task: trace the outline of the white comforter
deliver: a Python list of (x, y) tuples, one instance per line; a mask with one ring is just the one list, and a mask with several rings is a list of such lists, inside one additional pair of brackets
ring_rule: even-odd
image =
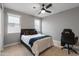
[(43, 34), (37, 34), (33, 35), (23, 35), (21, 36), (21, 40), (30, 47), (35, 55), (40, 55), (38, 54), (47, 48), (53, 45), (52, 37), (48, 37), (38, 40), (34, 42), (32, 48), (29, 44), (29, 40), (32, 38), (43, 36), (46, 36)]
[(30, 39), (33, 38), (42, 36), (46, 36), (42, 34), (36, 34), (34, 35), (22, 35), (21, 40), (25, 43), (30, 47), (31, 47), (29, 44)]

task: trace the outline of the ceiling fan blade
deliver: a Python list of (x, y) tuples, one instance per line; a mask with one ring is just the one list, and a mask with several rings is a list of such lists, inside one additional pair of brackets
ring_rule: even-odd
[(43, 7), (46, 5), (42, 4)]
[(52, 6), (51, 2), (50, 4), (46, 6), (46, 10), (47, 9)]
[(51, 11), (45, 10), (46, 12), (51, 13)]

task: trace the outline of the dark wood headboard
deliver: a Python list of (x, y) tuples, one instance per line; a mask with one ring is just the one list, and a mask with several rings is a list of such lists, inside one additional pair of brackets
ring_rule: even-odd
[(21, 35), (30, 35), (37, 34), (37, 31), (34, 29), (21, 29)]

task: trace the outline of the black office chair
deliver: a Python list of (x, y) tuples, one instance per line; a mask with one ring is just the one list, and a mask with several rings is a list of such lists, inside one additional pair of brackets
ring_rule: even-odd
[[(72, 48), (74, 44), (75, 45), (77, 43), (78, 39), (79, 38), (74, 36), (76, 35), (72, 32), (72, 29), (64, 29), (61, 35), (61, 46), (64, 46), (62, 47), (68, 49), (68, 54), (70, 54), (70, 50), (76, 53), (77, 55), (77, 52)], [(70, 47), (71, 44), (72, 47)], [(66, 47), (66, 45), (67, 45), (67, 46)]]

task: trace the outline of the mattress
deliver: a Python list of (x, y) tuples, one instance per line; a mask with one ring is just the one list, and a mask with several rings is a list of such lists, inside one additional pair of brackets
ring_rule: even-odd
[(31, 48), (32, 51), (36, 56), (40, 54), (39, 53), (52, 46), (53, 46), (53, 44), (52, 37), (49, 37), (43, 38), (34, 42), (32, 48), (29, 43), (29, 42), (31, 38), (39, 37), (42, 36), (46, 36), (43, 34), (36, 34), (32, 35), (22, 35), (21, 38), (22, 41)]
[(21, 36), (21, 40), (31, 48), (31, 46), (29, 44), (30, 39), (33, 38), (42, 36), (46, 36), (43, 34), (37, 34), (33, 35), (23, 35)]

